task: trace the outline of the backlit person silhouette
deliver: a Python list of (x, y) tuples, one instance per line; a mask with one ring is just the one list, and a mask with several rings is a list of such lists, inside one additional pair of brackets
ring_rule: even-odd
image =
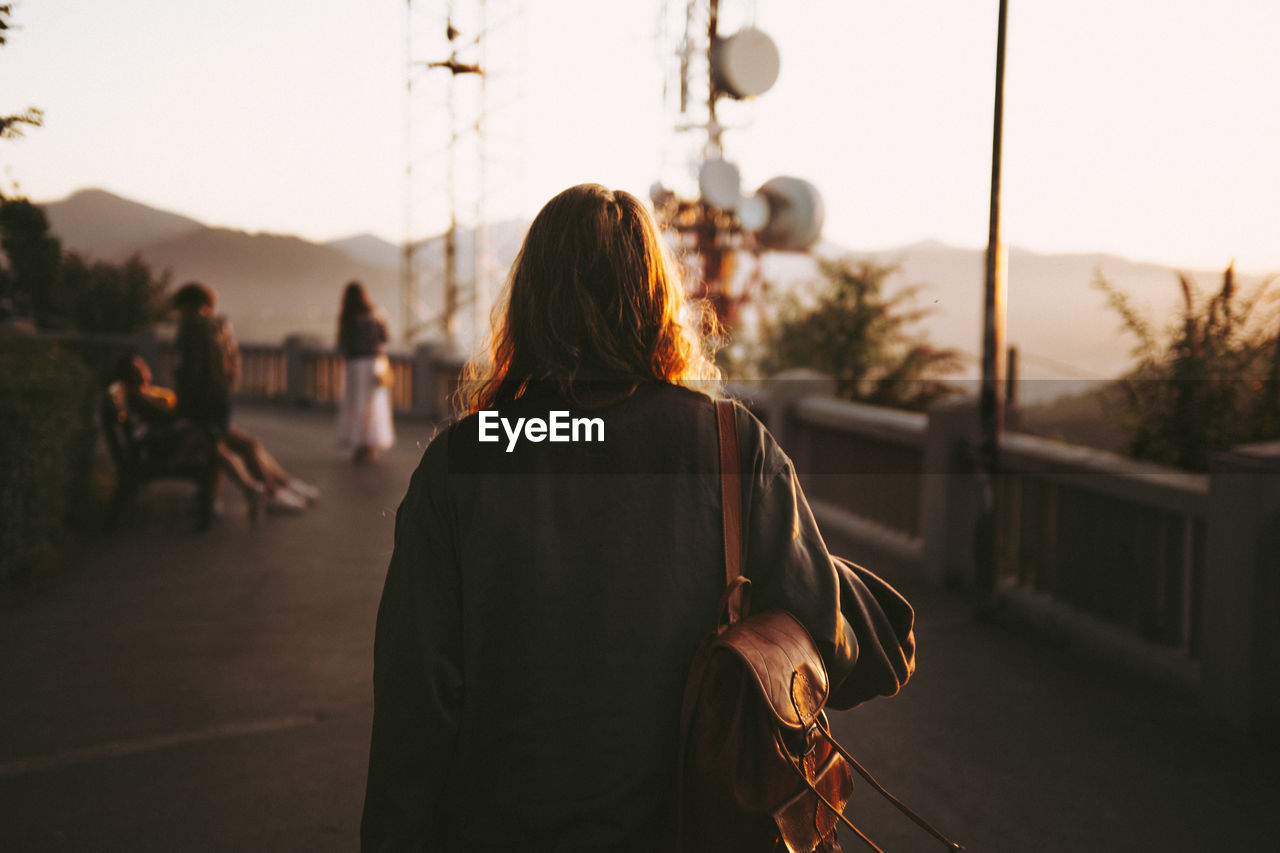
[[(631, 194), (587, 183), (552, 198), (534, 220), (511, 271), (487, 357), (472, 364), (460, 399), (462, 416), (429, 444), (396, 516), (394, 546), (378, 615), (374, 669), (374, 717), (361, 838), (364, 851), (439, 850), (670, 851), (682, 692), (695, 649), (713, 625), (725, 583), (715, 403), (704, 390), (718, 374), (707, 358), (649, 211)], [(828, 670), (836, 708), (897, 691), (915, 666), (911, 607), (877, 577), (829, 556), (788, 458), (754, 415), (735, 404), (742, 476), (744, 574), (753, 582), (753, 610), (787, 608), (811, 631)], [(565, 421), (602, 422), (602, 434), (567, 428), (553, 438)]]
[(345, 382), (339, 404), (337, 435), (340, 446), (354, 447), (353, 462), (360, 463), (372, 461), (379, 450), (389, 448), (394, 442), (394, 434), (389, 385), (390, 364), (385, 355), (388, 336), (386, 322), (370, 300), (363, 286), (354, 280), (345, 287), (338, 324), (338, 348), (346, 360)]
[[(197, 282), (191, 282), (182, 286), (173, 296), (172, 303), (181, 312), (177, 339), (176, 400), (175, 415), (187, 418), (203, 428), (216, 444), (222, 465), (232, 476), (245, 494), (251, 517), (256, 518), (263, 508), (274, 511), (299, 511), (320, 494), (316, 488), (289, 475), (254, 436), (231, 425), (231, 393), (239, 377), (240, 363), (239, 350), (229, 322), (215, 312), (216, 294), (210, 287)], [(146, 380), (149, 385), (150, 371), (146, 368)]]

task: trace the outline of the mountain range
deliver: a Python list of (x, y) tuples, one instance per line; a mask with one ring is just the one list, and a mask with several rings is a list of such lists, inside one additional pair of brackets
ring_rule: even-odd
[[(341, 290), (348, 281), (360, 279), (387, 315), (396, 338), (400, 332), (400, 247), (368, 233), (320, 244), (289, 235), (253, 233), (212, 226), (92, 188), (42, 205), (64, 248), (92, 258), (117, 261), (136, 253), (157, 269), (168, 269), (173, 285), (194, 279), (213, 285), (220, 293), (220, 309), (230, 316), (242, 341), (275, 342), (292, 333), (328, 341), (333, 338)], [(1121, 374), (1130, 362), (1134, 342), (1121, 332), (1119, 319), (1093, 282), (1099, 275), (1114, 283), (1150, 316), (1171, 318), (1180, 296), (1176, 269), (1157, 264), (1136, 262), (1108, 254), (1043, 254), (1011, 246), (1007, 257), (1007, 342), (1020, 350), (1019, 368), (1028, 400), (1084, 387)], [(919, 284), (918, 306), (927, 312), (916, 330), (936, 345), (956, 348), (968, 356), (964, 379), (976, 377), (981, 343), (984, 251), (928, 241), (887, 249), (855, 251), (826, 241), (815, 252), (826, 257), (845, 255), (896, 265), (898, 284)], [(762, 272), (774, 292), (784, 292), (816, 278), (815, 259), (807, 255), (775, 253), (763, 257)], [(423, 242), (417, 262), (424, 282), (422, 315), (438, 311), (442, 298), (443, 239), (438, 236)], [(528, 223), (506, 221), (487, 228), (495, 292), (518, 249)], [(470, 347), (488, 314), (465, 305), (458, 318), (459, 345)], [(459, 280), (471, 279), (475, 233), (463, 230), (458, 239)], [(1222, 273), (1187, 271), (1205, 289), (1216, 287)]]

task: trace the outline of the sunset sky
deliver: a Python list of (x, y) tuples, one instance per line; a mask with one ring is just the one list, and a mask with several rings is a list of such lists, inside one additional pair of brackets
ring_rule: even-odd
[[(58, 199), (81, 187), (99, 187), (212, 224), (327, 239), (368, 231), (395, 242), (443, 229), (445, 160), (438, 145), (446, 72), (424, 72), (416, 90), (416, 221), (405, 227), (405, 0), (114, 0), (18, 0), (8, 45), (0, 49), (0, 113), (41, 106), (47, 125), (0, 147), (0, 180), (38, 201)], [(1011, 0), (1006, 93), (1005, 228), (1009, 242), (1041, 251), (1105, 251), (1197, 269), (1219, 269), (1234, 257), (1246, 272), (1280, 272), (1280, 5), (1271, 0), (1083, 0), (1067, 5)], [(826, 237), (854, 249), (874, 249), (930, 238), (972, 248), (985, 244), (997, 3), (993, 0), (904, 0), (900, 2), (721, 0), (728, 28), (749, 20), (773, 37), (782, 58), (778, 84), (751, 105), (731, 112), (725, 148), (751, 188), (780, 173), (805, 177), (821, 188), (828, 206)], [(669, 75), (671, 34), (659, 39), (661, 0), (489, 0), (493, 16), (521, 12), (490, 61), (491, 186), (484, 208), (490, 217), (531, 216), (552, 193), (590, 179), (646, 196), (653, 180), (685, 169), (684, 150), (661, 87)], [(419, 20), (443, 20), (444, 2), (418, 2)], [(440, 59), (421, 38), (415, 59)]]

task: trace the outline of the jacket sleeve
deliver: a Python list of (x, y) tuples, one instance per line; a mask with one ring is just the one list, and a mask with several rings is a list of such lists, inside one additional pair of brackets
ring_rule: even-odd
[(827, 667), (830, 684), (829, 707), (847, 709), (873, 697), (894, 695), (914, 671), (913, 611), (904, 598), (875, 574), (828, 552), (791, 462), (758, 422), (750, 415), (739, 419), (739, 428), (758, 431), (755, 456), (744, 469), (744, 503), (747, 508), (743, 572), (752, 580), (752, 612), (778, 607), (792, 612), (811, 633)]
[(840, 582), (840, 608), (843, 619), (853, 628), (857, 642), (857, 655), (852, 668), (841, 682), (832, 679), (828, 705), (837, 709), (849, 709), (875, 696), (893, 696), (915, 671), (914, 613), (909, 603), (890, 585), (867, 569), (838, 557), (832, 557)]
[(446, 493), (445, 441), (443, 435), (429, 446), (396, 514), (394, 547), (377, 616), (374, 662), (374, 713), (366, 793), (361, 828), (361, 851), (429, 850), (433, 840), (441, 838), (438, 817), (458, 726), (462, 696), (460, 588)]

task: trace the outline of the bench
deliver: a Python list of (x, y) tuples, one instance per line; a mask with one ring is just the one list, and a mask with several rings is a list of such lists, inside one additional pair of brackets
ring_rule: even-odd
[(100, 401), (100, 420), (106, 444), (115, 468), (116, 484), (108, 515), (108, 527), (114, 527), (120, 513), (146, 484), (161, 480), (181, 480), (196, 484), (195, 513), (197, 529), (205, 530), (211, 524), (219, 468), (215, 444), (206, 432), (183, 421), (169, 425), (155, 426), (144, 423), (130, 411), (125, 388), (117, 381), (106, 389)]

